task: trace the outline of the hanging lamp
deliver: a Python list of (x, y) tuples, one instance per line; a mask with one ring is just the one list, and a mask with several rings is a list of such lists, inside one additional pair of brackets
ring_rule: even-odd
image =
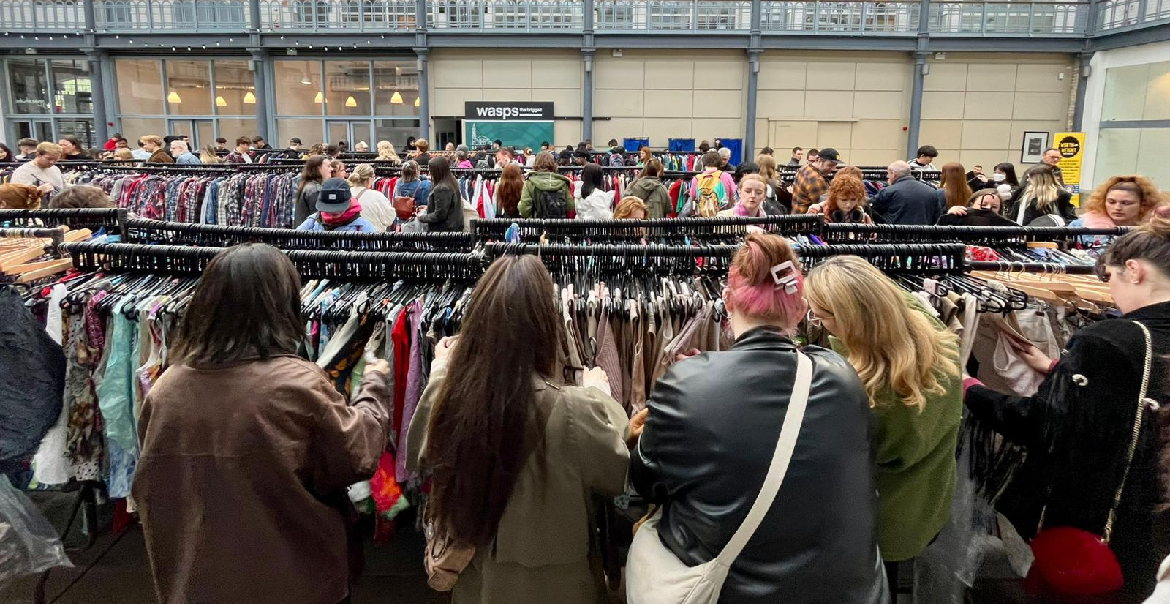
[[(215, 102), (216, 102), (216, 106), (222, 108), (227, 107), (227, 103), (223, 96), (217, 96)], [(247, 100), (245, 97), (245, 103)]]
[(419, 107), (421, 106), (421, 97), (416, 97), (416, 99), (414, 102), (414, 107), (418, 108)]
[(322, 104), (324, 101), (322, 92), (318, 91), (314, 99), (314, 103), (317, 104)]
[(172, 91), (168, 94), (167, 99), (168, 103), (175, 104), (181, 104), (182, 102), (181, 98), (176, 91)]
[(348, 96), (345, 102), (345, 106), (349, 108), (353, 108), (357, 107), (357, 102), (354, 96)]
[(391, 104), (403, 104), (403, 99), (399, 91), (395, 91), (392, 96), (390, 100)]
[(252, 91), (248, 91), (245, 95), (243, 101), (246, 104), (256, 104), (256, 99), (254, 94)]

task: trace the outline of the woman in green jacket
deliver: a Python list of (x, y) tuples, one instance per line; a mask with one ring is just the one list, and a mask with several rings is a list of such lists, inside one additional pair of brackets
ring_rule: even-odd
[(627, 187), (627, 195), (640, 198), (647, 206), (649, 210), (648, 218), (655, 219), (665, 218), (669, 214), (671, 205), (668, 191), (660, 179), (664, 171), (661, 161), (656, 158), (650, 157), (645, 163), (643, 169), (638, 178)]
[(962, 385), (958, 354), (958, 337), (932, 316), (918, 300), (904, 292), (867, 261), (853, 256), (837, 256), (811, 270), (804, 288), (810, 307), (810, 319), (821, 322), (832, 335), (833, 348), (849, 360), (866, 387), (873, 415), (872, 445), (876, 462), (879, 499), (879, 543), (893, 594), (897, 583), (897, 563), (916, 559), (937, 536), (949, 519), (956, 477), (956, 452), (962, 413)]
[[(518, 209), (522, 218), (569, 218), (571, 213), (575, 212), (575, 206), (570, 179), (557, 172), (557, 161), (550, 152), (542, 152), (535, 159), (533, 173), (529, 175), (523, 187)], [(554, 194), (561, 193), (559, 198)]]

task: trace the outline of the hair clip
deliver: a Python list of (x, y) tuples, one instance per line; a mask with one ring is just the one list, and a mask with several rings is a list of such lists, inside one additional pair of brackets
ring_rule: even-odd
[(777, 288), (784, 287), (785, 293), (790, 294), (796, 294), (798, 290), (796, 269), (792, 261), (787, 261), (772, 267), (770, 271)]

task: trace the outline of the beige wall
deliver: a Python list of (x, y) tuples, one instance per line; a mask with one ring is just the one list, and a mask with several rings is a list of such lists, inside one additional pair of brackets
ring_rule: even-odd
[(712, 140), (719, 137), (742, 138), (745, 130), (744, 119), (746, 100), (747, 62), (743, 51), (712, 51), (694, 52), (625, 50), (622, 57), (613, 57), (611, 51), (598, 51), (594, 61), (594, 115), (600, 119), (594, 122), (594, 143), (603, 143), (612, 138), (649, 137), (652, 147), (666, 147), (670, 138), (691, 138)]
[[(536, 52), (483, 51), (437, 50), (432, 52), (429, 66), (432, 107), (432, 116), (452, 116), (463, 118), (465, 101), (507, 100), (552, 101), (556, 116), (582, 116), (583, 63), (579, 51), (565, 51), (543, 50)], [(581, 140), (581, 121), (557, 120), (554, 131), (555, 141), (563, 145)]]
[(765, 145), (773, 147), (779, 157), (787, 157), (791, 147), (799, 146), (805, 149), (832, 147), (840, 152), (844, 161), (856, 165), (876, 165), (888, 163), (902, 154), (906, 136), (903, 128), (908, 118), (913, 67), (911, 60), (903, 53), (818, 53), (768, 52), (761, 59), (756, 130), (757, 151)]
[(1074, 77), (1073, 57), (1066, 55), (1022, 55), (1001, 53), (948, 53), (945, 59), (930, 58), (930, 73), (925, 77), (920, 144), (933, 144), (941, 152), (937, 162), (959, 161), (968, 167), (979, 163), (988, 171), (993, 164), (1006, 161), (1019, 165), (1024, 131), (1058, 132), (1067, 130)]
[[(755, 151), (767, 144), (784, 157), (792, 146), (838, 149), (846, 162), (856, 165), (882, 165), (904, 157), (913, 73), (913, 57), (905, 53), (800, 52), (772, 51), (761, 56)], [(945, 58), (929, 58), (930, 72), (925, 78), (920, 144), (932, 144), (940, 150), (939, 164), (958, 160), (966, 166), (981, 164), (986, 167), (1002, 161), (1018, 163), (1024, 131), (1058, 132), (1067, 129), (1074, 82), (1073, 57), (1066, 55), (987, 53), (948, 53)], [(593, 140), (598, 145), (611, 138), (648, 136), (653, 147), (666, 147), (668, 138), (708, 139), (744, 136), (748, 61), (741, 51), (704, 51), (701, 56), (695, 53), (625, 50), (621, 58), (600, 50), (593, 63), (595, 117)], [(552, 100), (557, 115), (581, 116), (583, 64), (579, 51), (495, 52), (486, 60), (481, 51), (437, 50), (431, 57), (432, 116), (462, 116), (466, 100)], [(581, 121), (556, 121), (555, 142), (563, 146), (582, 139)]]

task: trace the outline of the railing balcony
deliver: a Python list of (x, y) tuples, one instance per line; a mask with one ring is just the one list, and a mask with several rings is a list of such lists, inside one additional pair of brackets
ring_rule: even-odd
[(873, 35), (899, 35), (917, 34), (921, 4), (916, 1), (883, 2), (864, 0), (851, 0), (827, 2), (797, 2), (777, 0), (763, 0), (761, 8), (761, 30), (766, 33), (808, 34), (835, 33)]
[[(95, 26), (97, 33), (242, 33), (258, 30), (265, 33), (411, 33), (419, 27), (416, 0), (93, 0)], [(933, 0), (926, 15), (930, 35), (961, 37), (1023, 36), (1030, 37), (1081, 37), (1154, 26), (1170, 26), (1170, 0), (1086, 0), (1018, 1)], [(759, 0), (760, 31), (767, 35), (815, 35), (916, 36), (922, 6), (918, 0)], [(745, 36), (751, 30), (752, 0), (594, 0), (594, 31), (603, 34), (680, 34), (688, 32), (723, 32)], [(584, 0), (426, 0), (426, 28), (437, 33), (578, 33), (584, 31)], [(6, 32), (58, 33), (83, 31), (86, 26), (84, 0), (0, 0), (0, 24)], [(259, 23), (251, 23), (252, 1), (259, 7)]]
[(595, 30), (604, 32), (625, 31), (648, 32), (710, 31), (749, 31), (751, 26), (751, 2), (747, 0), (646, 0), (642, 1), (596, 0), (595, 5)]
[(1024, 3), (1002, 2), (931, 2), (929, 30), (932, 35), (1026, 36), (1060, 36), (1065, 37), (1083, 35), (1087, 28), (1090, 4), (1085, 2), (1038, 2)]
[(338, 32), (350, 31), (367, 32), (403, 32), (416, 30), (416, 6), (412, 0), (260, 0), (261, 26), (264, 31), (306, 33), (325, 31)]
[(1098, 32), (1107, 32), (1120, 29), (1134, 29), (1159, 24), (1170, 26), (1170, 0), (1109, 0), (1101, 2), (1094, 3), (1093, 7), (1097, 14), (1096, 23)]
[(520, 33), (582, 31), (584, 24), (584, 4), (578, 0), (549, 1), (533, 0), (432, 0), (427, 3), (428, 12), (427, 16), (429, 29), (440, 31), (452, 30), (474, 32)]
[(41, 33), (68, 32), (73, 33), (85, 29), (85, 19), (82, 1), (62, 0), (18, 0), (9, 2), (0, 2), (0, 28), (7, 32), (32, 32)]
[(95, 10), (95, 24), (98, 31), (116, 33), (153, 32), (245, 32), (250, 26), (248, 18), (249, 12), (247, 0), (94, 0)]

